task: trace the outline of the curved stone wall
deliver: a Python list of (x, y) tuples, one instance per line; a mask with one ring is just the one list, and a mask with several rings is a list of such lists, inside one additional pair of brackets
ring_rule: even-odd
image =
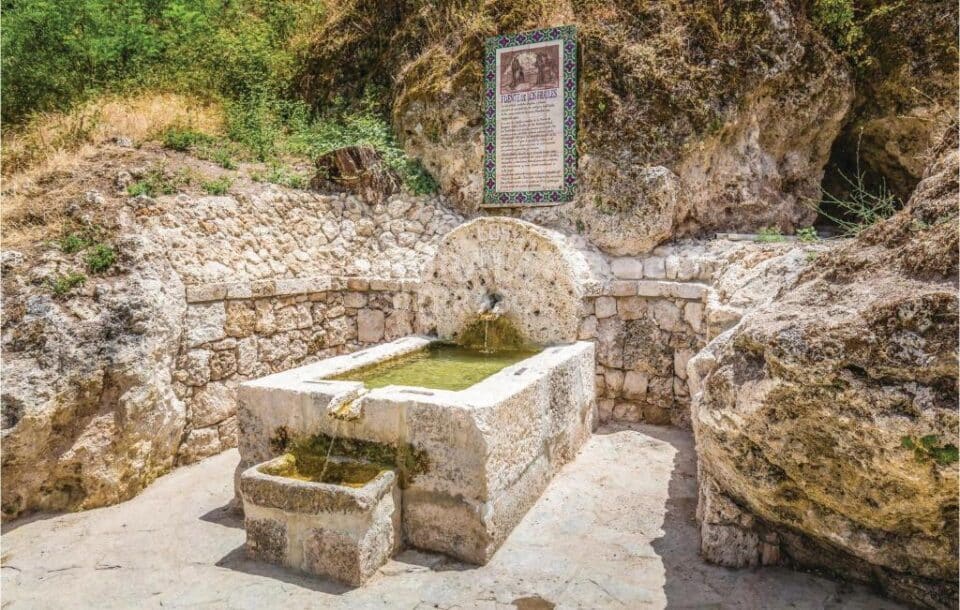
[(583, 299), (595, 284), (586, 257), (563, 235), (520, 220), (498, 217), (477, 218), (456, 228), (443, 239), (433, 260), (424, 267), (419, 298), (418, 331), (455, 341), (465, 328), (477, 319), (481, 311), (492, 308), (515, 326), (525, 340), (541, 345), (575, 341), (584, 311)]

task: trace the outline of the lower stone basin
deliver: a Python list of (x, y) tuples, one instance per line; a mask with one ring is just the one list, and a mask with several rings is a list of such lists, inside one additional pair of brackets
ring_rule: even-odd
[[(421, 378), (418, 386), (393, 384), (381, 372), (410, 369), (407, 358), (430, 360), (431, 351), (439, 349), (437, 339), (415, 335), (242, 384), (239, 393), (241, 471), (281, 455), (302, 442), (336, 458), (362, 460), (396, 471), (401, 489), (403, 540), (406, 545), (442, 552), (471, 563), (485, 564), (540, 495), (558, 469), (574, 457), (592, 430), (595, 415), (594, 346), (588, 341), (548, 347), (537, 353), (514, 354), (472, 383), (460, 381), (454, 390), (430, 387)], [(376, 380), (365, 376), (380, 367)]]
[(293, 454), (285, 455), (252, 467), (242, 473), (240, 481), (245, 516), (246, 552), (251, 557), (309, 573), (332, 578), (355, 586), (364, 583), (399, 547), (401, 538), (400, 525), (400, 496), (394, 472), (367, 464), (337, 460), (328, 461), (316, 472), (309, 466), (303, 470)]

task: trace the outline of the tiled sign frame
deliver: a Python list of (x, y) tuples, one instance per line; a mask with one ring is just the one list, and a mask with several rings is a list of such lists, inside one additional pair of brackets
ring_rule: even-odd
[[(577, 130), (578, 46), (575, 26), (559, 26), (514, 34), (491, 37), (486, 40), (484, 60), (484, 193), (481, 207), (523, 207), (555, 205), (573, 200), (576, 186), (577, 154)], [(563, 63), (561, 73), (561, 88), (563, 99), (563, 186), (557, 190), (502, 192), (496, 191), (496, 66), (497, 50), (534, 43), (550, 42), (559, 39), (563, 44)]]

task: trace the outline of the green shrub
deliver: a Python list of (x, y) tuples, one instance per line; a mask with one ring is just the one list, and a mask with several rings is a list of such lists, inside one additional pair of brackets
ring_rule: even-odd
[(94, 274), (99, 274), (104, 272), (111, 268), (115, 263), (117, 258), (115, 250), (110, 246), (106, 244), (96, 244), (90, 248), (85, 257), (85, 261), (90, 272)]
[[(886, 189), (885, 182), (881, 181), (880, 185), (874, 190), (867, 187), (864, 178), (864, 174), (860, 172), (858, 163), (857, 176), (850, 178), (842, 172), (838, 172), (849, 188), (847, 196), (835, 196), (822, 189), (822, 198), (817, 211), (838, 226), (845, 235), (855, 236), (868, 227), (893, 215), (901, 206), (900, 200)], [(836, 211), (828, 211), (832, 206)]]
[(212, 160), (225, 169), (236, 169), (237, 166), (229, 152), (223, 148), (217, 148), (212, 152), (210, 156)]
[(812, 243), (816, 242), (820, 239), (815, 227), (808, 227), (804, 228), (801, 228), (796, 231), (796, 235), (799, 241), (805, 243)]
[(757, 242), (766, 243), (773, 243), (786, 241), (779, 228), (773, 227), (763, 227), (758, 230), (756, 240)]
[(80, 233), (70, 233), (60, 238), (59, 245), (62, 251), (67, 254), (72, 254), (80, 251), (88, 247), (92, 242), (88, 236)]
[(65, 275), (59, 275), (51, 280), (48, 280), (48, 284), (54, 296), (58, 298), (66, 297), (73, 289), (84, 284), (87, 278), (82, 274), (73, 272)]
[(188, 129), (173, 128), (167, 130), (163, 136), (163, 142), (164, 146), (173, 150), (182, 151), (187, 151), (194, 148), (211, 144), (215, 140), (212, 136), (199, 132)]
[(128, 195), (135, 197), (140, 195), (155, 196), (160, 194), (169, 195), (176, 193), (191, 182), (189, 170), (181, 170), (171, 176), (161, 167), (148, 170), (142, 179), (130, 184), (127, 189)]
[(232, 183), (230, 178), (226, 176), (204, 182), (201, 187), (210, 195), (223, 195), (227, 193)]
[(944, 445), (940, 445), (940, 438), (936, 435), (926, 435), (917, 439), (912, 436), (903, 436), (901, 439), (901, 446), (914, 452), (915, 458), (919, 463), (927, 462), (931, 460), (942, 466), (949, 465), (960, 461), (960, 454), (956, 445), (949, 443)]

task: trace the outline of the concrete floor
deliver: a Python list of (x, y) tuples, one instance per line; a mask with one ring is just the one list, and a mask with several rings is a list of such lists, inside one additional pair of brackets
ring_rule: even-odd
[(674, 429), (642, 425), (604, 428), (592, 437), (576, 461), (560, 473), (487, 567), (466, 566), (436, 554), (406, 551), (391, 561), (365, 587), (354, 589), (244, 559), (242, 521), (223, 509), (232, 495), (232, 473), (239, 456), (232, 450), (167, 475), (136, 498), (121, 505), (74, 514), (36, 517), (5, 525), (2, 537), (2, 608), (20, 608), (510, 608), (533, 610), (556, 608), (852, 608), (872, 610), (901, 607), (858, 587), (784, 569), (730, 570), (706, 564), (697, 557), (695, 457), (689, 433)]

